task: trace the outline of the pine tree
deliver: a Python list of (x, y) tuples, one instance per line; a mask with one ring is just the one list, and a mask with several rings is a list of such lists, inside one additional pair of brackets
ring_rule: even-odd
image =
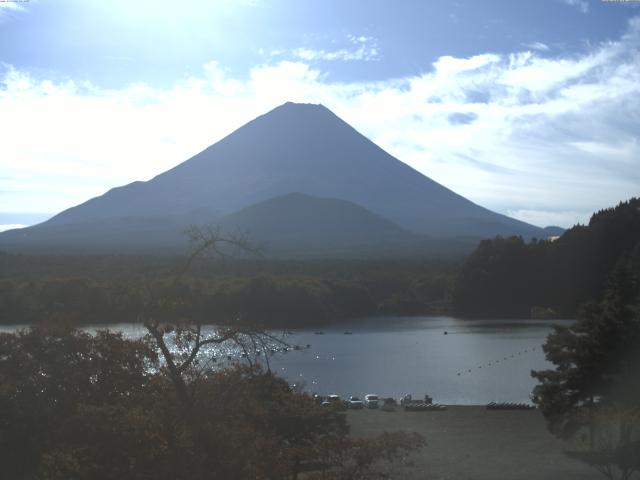
[(585, 305), (578, 320), (570, 327), (556, 326), (543, 347), (548, 360), (556, 366), (554, 370), (534, 371), (531, 375), (541, 382), (534, 388), (534, 400), (545, 416), (552, 434), (566, 438), (586, 438), (582, 451), (574, 451), (572, 455), (592, 465), (610, 478), (614, 478), (615, 466), (623, 479), (640, 469), (640, 442), (634, 440), (634, 429), (638, 428), (640, 413), (640, 315), (637, 308), (638, 290), (629, 259), (622, 258), (609, 277), (606, 292), (602, 301)]

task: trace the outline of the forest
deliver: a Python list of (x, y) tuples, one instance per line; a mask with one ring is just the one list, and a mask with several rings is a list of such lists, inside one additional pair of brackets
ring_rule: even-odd
[(241, 318), (247, 322), (265, 327), (300, 327), (332, 323), (364, 316), (383, 315), (453, 314), (462, 317), (527, 318), (575, 318), (582, 303), (601, 298), (607, 277), (617, 265), (628, 265), (635, 274), (640, 274), (640, 199), (633, 198), (614, 207), (594, 213), (587, 225), (574, 226), (558, 238), (525, 240), (521, 237), (499, 237), (483, 240), (465, 260), (422, 258), (277, 260), (251, 256), (198, 259), (177, 286), (171, 280), (185, 264), (187, 256), (75, 255), (25, 255), (0, 253), (0, 324), (34, 324), (46, 319), (58, 318), (74, 324), (134, 322), (151, 297), (179, 295), (184, 301), (167, 309), (166, 315), (189, 317), (203, 323), (222, 324)]
[(0, 324), (33, 324), (49, 318), (62, 318), (75, 324), (134, 322), (150, 298), (159, 295), (168, 296), (178, 294), (185, 299), (178, 309), (165, 314), (189, 317), (204, 323), (223, 324), (239, 317), (253, 324), (272, 327), (288, 327), (324, 324), (357, 317), (381, 314), (410, 314), (441, 313), (449, 308), (453, 283), (458, 266), (458, 262), (430, 260), (335, 260), (281, 261), (257, 259), (221, 259), (206, 258), (194, 264), (179, 285), (171, 285), (174, 276), (186, 260), (180, 257), (106, 256), (28, 256), (1, 254), (0, 262)]
[(456, 278), (452, 294), (452, 301), (455, 314), (466, 317), (496, 317), (529, 318), (537, 313), (541, 316), (575, 318), (582, 303), (602, 297), (608, 275), (619, 265), (628, 265), (636, 274), (640, 273), (640, 198), (633, 198), (612, 208), (602, 210), (592, 215), (588, 225), (577, 225), (555, 240), (534, 240), (527, 242), (520, 237), (496, 238), (482, 241), (474, 252), (466, 259)]

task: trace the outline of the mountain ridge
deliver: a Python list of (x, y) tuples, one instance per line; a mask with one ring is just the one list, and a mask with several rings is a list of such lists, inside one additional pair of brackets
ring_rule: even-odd
[[(276, 197), (296, 192), (319, 198), (332, 198), (351, 202), (415, 234), (442, 238), (461, 237), (478, 239), (498, 235), (519, 235), (542, 238), (546, 236), (543, 229), (491, 211), (475, 204), (410, 167), (383, 150), (324, 106), (288, 102), (256, 118), (191, 158), (145, 182), (135, 182), (111, 189), (103, 195), (61, 212), (43, 223), (26, 229), (31, 237), (54, 226), (60, 231), (66, 226), (89, 224), (102, 221), (108, 223), (124, 217), (145, 218), (156, 217), (169, 219), (168, 223), (213, 223), (242, 209)], [(0, 233), (0, 247), (4, 237)]]

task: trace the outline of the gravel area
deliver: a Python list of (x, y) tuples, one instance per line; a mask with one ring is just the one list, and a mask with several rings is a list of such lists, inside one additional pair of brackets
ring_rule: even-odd
[(351, 410), (346, 414), (354, 437), (370, 437), (386, 431), (397, 431), (418, 432), (426, 438), (427, 445), (424, 449), (410, 456), (409, 460), (413, 465), (396, 465), (390, 470), (391, 478), (401, 479), (512, 480), (593, 480), (603, 478), (596, 470), (563, 455), (565, 444), (548, 433), (543, 416), (536, 410), (488, 410), (479, 406), (454, 406), (442, 412), (405, 412), (399, 406), (395, 412), (385, 412), (378, 410)]

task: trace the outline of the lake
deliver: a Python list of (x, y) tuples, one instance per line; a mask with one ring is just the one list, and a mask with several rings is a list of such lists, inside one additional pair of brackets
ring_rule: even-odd
[[(572, 321), (520, 320), (465, 320), (442, 316), (422, 316), (418, 317), (379, 317), (364, 319), (336, 326), (322, 328), (322, 334), (316, 334), (317, 329), (293, 330), (283, 337), (290, 346), (299, 345), (304, 348), (269, 355), (269, 367), (297, 386), (302, 385), (306, 391), (324, 394), (336, 393), (344, 397), (369, 393), (398, 398), (410, 392), (415, 398), (430, 394), (437, 403), (466, 405), (487, 403), (491, 401), (530, 402), (530, 394), (536, 382), (530, 376), (530, 370), (550, 368), (544, 357), (541, 347), (553, 323), (568, 324)], [(225, 347), (210, 349), (203, 353), (203, 358), (210, 359), (215, 355), (215, 365), (223, 365), (244, 360), (237, 349)], [(127, 337), (138, 338), (146, 332), (141, 324), (115, 324), (86, 327), (90, 331), (100, 327), (122, 331)], [(263, 354), (257, 361), (266, 362)], [(16, 327), (4, 327), (5, 332)]]

